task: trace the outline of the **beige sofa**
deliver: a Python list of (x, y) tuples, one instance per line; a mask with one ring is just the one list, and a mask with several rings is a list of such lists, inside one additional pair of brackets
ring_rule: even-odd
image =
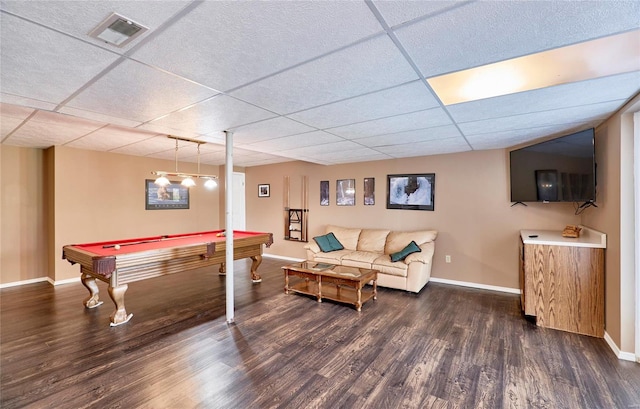
[[(426, 285), (430, 278), (437, 231), (433, 230), (415, 231), (394, 231), (379, 229), (368, 229), (350, 228), (328, 225), (326, 229), (326, 234), (332, 232), (345, 249), (328, 252), (322, 252), (315, 241), (310, 241), (305, 247), (307, 254), (307, 259), (319, 262), (364, 268), (375, 269), (379, 271), (377, 284), (381, 286), (404, 290), (417, 293)], [(402, 261), (392, 262), (390, 255), (400, 251), (412, 241), (415, 241), (422, 251), (410, 254)]]

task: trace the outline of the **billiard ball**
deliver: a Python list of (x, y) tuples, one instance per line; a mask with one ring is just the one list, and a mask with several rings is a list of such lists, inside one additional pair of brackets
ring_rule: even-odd
[(120, 249), (120, 245), (117, 244), (114, 246), (115, 250), (119, 250)]

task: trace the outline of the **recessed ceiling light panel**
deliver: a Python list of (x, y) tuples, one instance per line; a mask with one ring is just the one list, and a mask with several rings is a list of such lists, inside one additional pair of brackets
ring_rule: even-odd
[(118, 47), (123, 47), (148, 30), (149, 29), (123, 16), (113, 13), (108, 18), (101, 23), (89, 33), (89, 36)]

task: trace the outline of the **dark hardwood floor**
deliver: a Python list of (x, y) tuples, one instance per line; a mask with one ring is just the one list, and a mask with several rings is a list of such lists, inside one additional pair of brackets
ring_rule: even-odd
[(80, 283), (55, 287), (42, 283), (0, 290), (0, 408), (440, 408), (640, 408), (640, 364), (618, 360), (603, 340), (538, 327), (521, 317), (519, 296), (431, 283), (419, 294), (380, 288), (377, 300), (365, 303), (360, 314), (352, 307), (283, 293), (282, 261), (265, 258), (260, 268), (263, 283), (250, 284), (247, 260), (236, 261), (236, 323), (226, 324), (224, 281), (214, 269), (193, 271), (132, 283), (125, 297), (127, 310), (135, 315), (129, 323), (119, 327), (108, 327), (113, 305), (103, 284), (99, 284), (104, 305), (90, 311), (81, 305), (88, 292)]

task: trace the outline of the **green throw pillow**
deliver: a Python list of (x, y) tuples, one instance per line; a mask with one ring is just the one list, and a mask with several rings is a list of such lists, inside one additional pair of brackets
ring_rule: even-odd
[(345, 249), (344, 248), (341, 243), (340, 243), (332, 232), (322, 236), (318, 236), (313, 238), (320, 248), (322, 252), (328, 252)]
[(405, 248), (400, 251), (396, 253), (391, 254), (391, 261), (394, 262), (402, 261), (403, 260), (409, 255), (416, 252), (421, 252), (421, 250), (417, 244), (416, 245), (415, 241), (411, 241)]

